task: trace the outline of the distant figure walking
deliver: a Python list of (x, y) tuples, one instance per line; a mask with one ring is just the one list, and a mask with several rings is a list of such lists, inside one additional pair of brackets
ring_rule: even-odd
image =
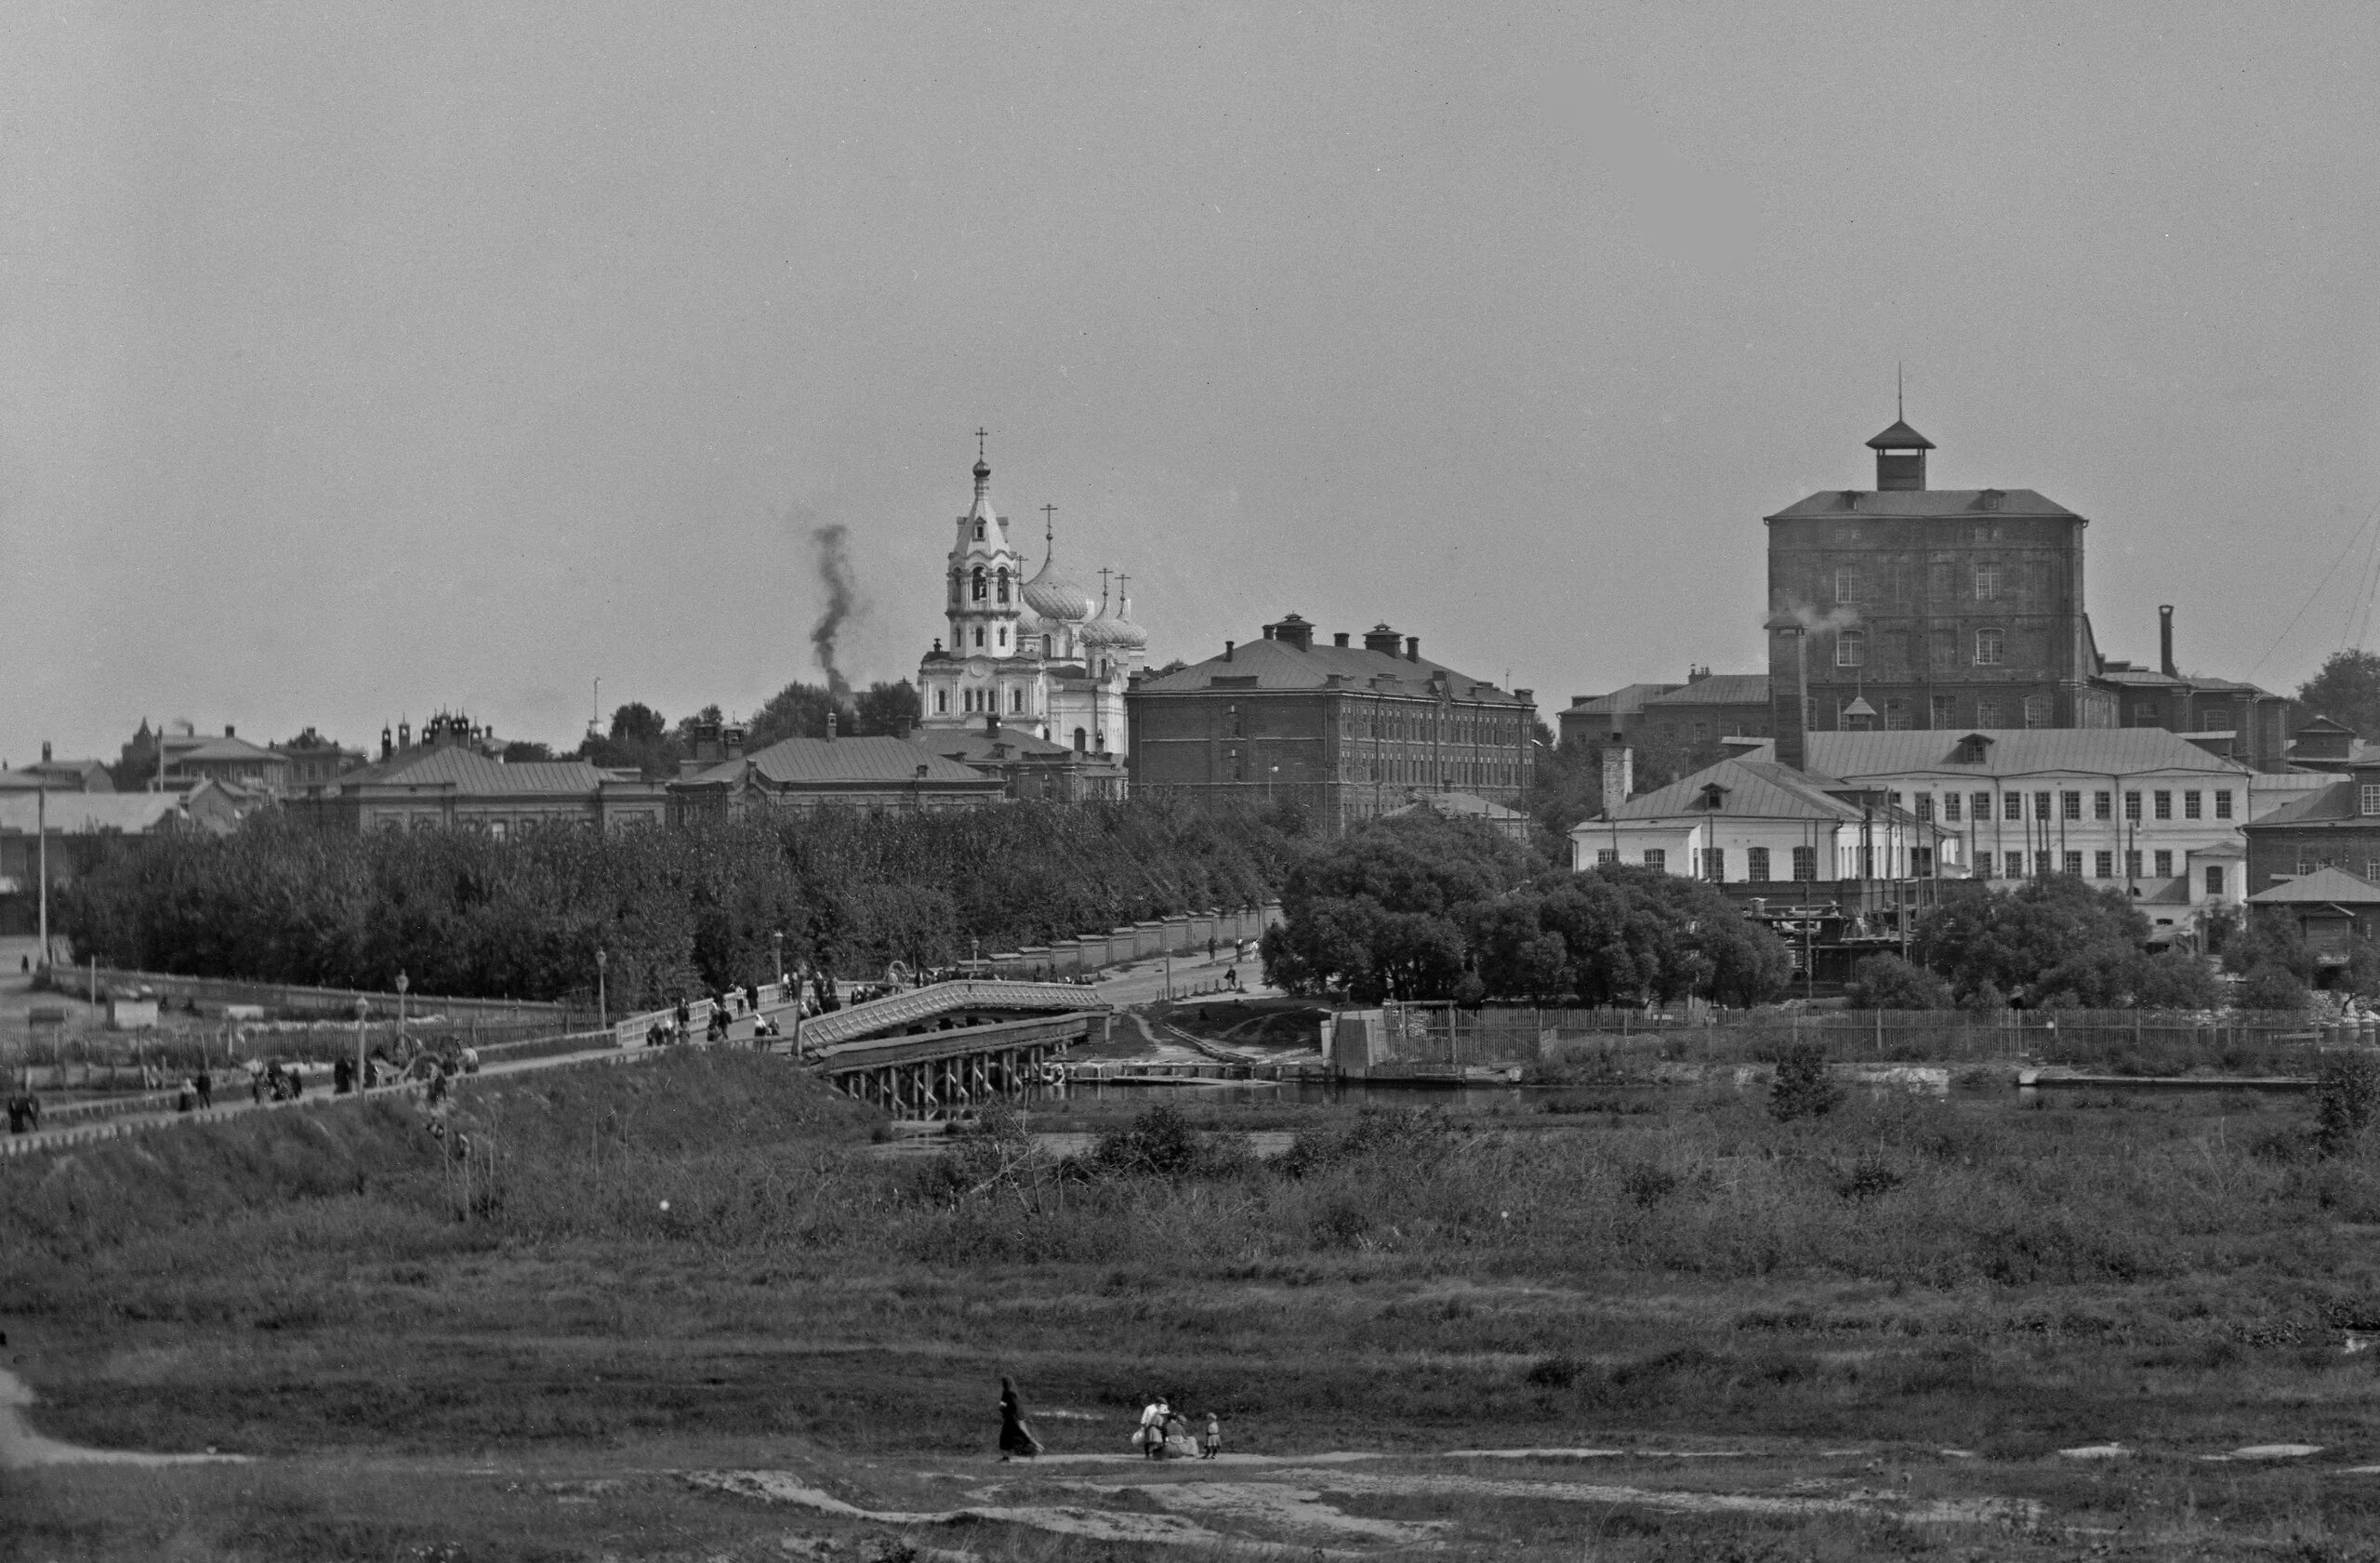
[(1026, 1421), (1021, 1396), (1011, 1378), (1002, 1376), (999, 1400), (1001, 1422), (999, 1446), (1003, 1462), (1015, 1457), (1032, 1458), (1042, 1452), (1042, 1446)]
[(1157, 1396), (1144, 1408), (1136, 1437), (1143, 1447), (1145, 1459), (1161, 1460), (1165, 1453), (1165, 1427), (1169, 1408), (1164, 1397)]
[(203, 1066), (195, 1080), (195, 1090), (199, 1110), (211, 1110), (211, 1094), (212, 1080), (211, 1073)]

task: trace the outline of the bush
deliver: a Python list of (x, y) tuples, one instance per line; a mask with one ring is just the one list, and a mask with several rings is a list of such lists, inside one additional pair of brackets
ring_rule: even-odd
[(1781, 1052), (1776, 1065), (1769, 1102), (1769, 1113), (1777, 1121), (1785, 1122), (1806, 1117), (1820, 1117), (1831, 1111), (1841, 1101), (1844, 1093), (1828, 1079), (1824, 1048), (1812, 1042), (1790, 1046)]
[(2325, 1158), (2350, 1155), (2362, 1148), (2375, 1119), (2380, 1119), (2380, 1058), (2361, 1051), (2330, 1053), (2323, 1056), (2317, 1075), (2315, 1148)]
[(1952, 1007), (1953, 996), (1948, 984), (1934, 973), (1891, 955), (1876, 955), (1860, 960), (1854, 967), (1853, 979), (1846, 990), (1848, 1008), (1861, 1010), (1945, 1010)]
[(2247, 971), (2233, 991), (2233, 1001), (2241, 1010), (2302, 1013), (2310, 1006), (2312, 991), (2291, 969), (2276, 961), (2266, 961)]

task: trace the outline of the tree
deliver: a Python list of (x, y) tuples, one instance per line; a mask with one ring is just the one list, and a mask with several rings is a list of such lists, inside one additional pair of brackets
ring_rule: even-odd
[(1853, 979), (1846, 988), (1847, 1007), (1859, 1010), (1938, 1010), (1953, 1008), (1954, 998), (1948, 983), (1932, 972), (1887, 953), (1864, 958), (1854, 965)]
[(2299, 687), (2296, 699), (2311, 711), (2331, 718), (2367, 738), (2380, 734), (2380, 654), (2359, 649), (2336, 652), (2326, 660), (2318, 673)]
[(2316, 974), (2315, 958), (2295, 918), (2281, 907), (2256, 908), (2244, 928), (2231, 934), (2225, 942), (2221, 957), (2225, 970), (2243, 975), (2266, 966), (2288, 974), (2300, 987), (2310, 987)]
[(506, 744), (501, 751), (501, 759), (507, 763), (539, 762), (554, 761), (557, 757), (549, 746), (542, 742), (521, 740), (513, 740)]
[(857, 695), (855, 702), (855, 729), (861, 735), (906, 736), (922, 715), (920, 693), (906, 678), (896, 682), (877, 682)]
[(786, 685), (755, 713), (747, 729), (747, 753), (790, 737), (824, 738), (826, 735), (827, 715), (834, 713), (839, 733), (855, 735), (859, 731), (858, 718), (849, 706), (837, 702), (826, 686), (795, 681)]
[(2026, 881), (2014, 891), (1995, 890), (1946, 902), (1919, 921), (1913, 949), (1921, 962), (1946, 979), (1963, 1006), (1974, 1006), (1987, 989), (2030, 1007), (2115, 1007), (2131, 992), (2132, 959), (2138, 955), (2150, 929), (2148, 921), (2117, 892), (2095, 890), (2075, 876), (2055, 875)]
[(577, 749), (577, 755), (601, 768), (635, 769), (649, 779), (664, 779), (677, 775), (682, 751), (670, 738), (662, 714), (639, 701), (616, 707), (611, 721), (608, 736), (589, 735)]

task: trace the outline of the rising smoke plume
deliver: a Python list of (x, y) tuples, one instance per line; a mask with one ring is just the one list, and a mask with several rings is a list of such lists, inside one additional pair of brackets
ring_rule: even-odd
[(826, 676), (830, 693), (839, 706), (850, 702), (853, 688), (838, 665), (838, 636), (857, 607), (856, 583), (847, 548), (847, 525), (840, 523), (810, 526), (809, 536), (816, 550), (818, 576), (826, 594), (826, 604), (810, 634), (816, 663)]

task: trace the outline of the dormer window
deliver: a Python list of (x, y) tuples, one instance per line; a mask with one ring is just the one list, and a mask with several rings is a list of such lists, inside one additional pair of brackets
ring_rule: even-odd
[(985, 523), (980, 519), (974, 523), (973, 535), (974, 540), (981, 541), (985, 540)]
[(1712, 812), (1717, 812), (1723, 808), (1728, 789), (1718, 783), (1709, 783), (1701, 788), (1702, 804), (1705, 809)]
[(1964, 764), (1980, 764), (1986, 762), (1991, 739), (1980, 734), (1971, 734), (1961, 739), (1956, 755), (1956, 762)]

